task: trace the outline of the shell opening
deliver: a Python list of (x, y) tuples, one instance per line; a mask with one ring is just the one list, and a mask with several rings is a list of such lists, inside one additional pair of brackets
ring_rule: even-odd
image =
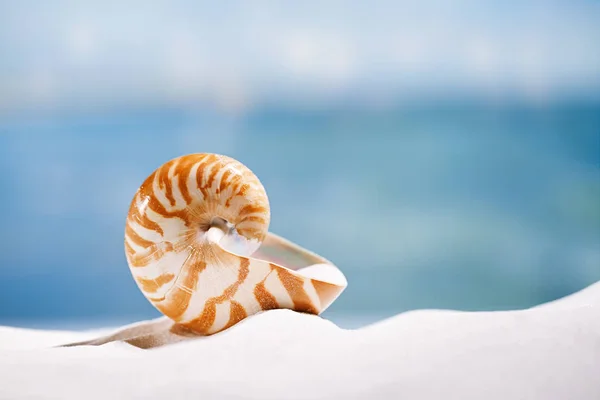
[(224, 218), (217, 216), (216, 216), (211, 219), (209, 226), (209, 230), (211, 228), (217, 228), (223, 231), (225, 234), (229, 234), (231, 231), (235, 229), (235, 226)]
[(232, 253), (243, 256), (249, 256), (255, 252), (260, 246), (260, 242), (256, 240), (250, 240), (239, 234), (234, 224), (221, 217), (217, 216), (211, 219), (207, 232), (207, 236), (209, 240), (219, 244), (224, 249)]

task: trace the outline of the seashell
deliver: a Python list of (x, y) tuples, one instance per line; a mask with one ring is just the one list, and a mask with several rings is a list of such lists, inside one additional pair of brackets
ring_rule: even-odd
[(347, 285), (344, 275), (328, 260), (268, 231), (270, 220), (269, 201), (264, 187), (251, 170), (241, 163), (227, 156), (212, 154), (190, 154), (172, 160), (161, 166), (144, 181), (133, 198), (126, 221), (125, 238), (125, 252), (132, 275), (143, 294), (160, 312), (179, 324), (200, 334), (212, 334), (223, 330), (251, 315), (265, 310), (282, 308), (320, 315), (340, 294)]

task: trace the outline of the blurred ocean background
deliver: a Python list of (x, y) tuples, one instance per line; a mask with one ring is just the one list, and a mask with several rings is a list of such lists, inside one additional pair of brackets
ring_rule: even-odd
[(129, 204), (140, 183), (158, 166), (176, 156), (200, 151), (230, 155), (252, 168), (266, 187), (272, 207), (272, 230), (334, 261), (346, 273), (350, 286), (323, 316), (350, 328), (412, 309), (502, 310), (528, 307), (564, 296), (600, 280), (600, 3), (595, 1), (545, 2), (488, 1), (262, 2), (132, 2), (0, 1), (0, 210), (0, 323), (31, 327), (82, 328), (126, 323), (160, 315), (141, 294), (130, 275), (123, 250), (124, 223)]

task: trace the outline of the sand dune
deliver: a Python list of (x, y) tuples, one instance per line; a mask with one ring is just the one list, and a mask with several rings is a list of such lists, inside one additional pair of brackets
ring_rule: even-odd
[(0, 399), (262, 399), (600, 399), (600, 282), (580, 292), (560, 300), (522, 311), (472, 313), (432, 310), (408, 312), (358, 330), (344, 330), (319, 317), (282, 310), (270, 311), (254, 316), (219, 334), (209, 337), (193, 337), (163, 319), (144, 322), (110, 332), (74, 332), (42, 331), (0, 327)]

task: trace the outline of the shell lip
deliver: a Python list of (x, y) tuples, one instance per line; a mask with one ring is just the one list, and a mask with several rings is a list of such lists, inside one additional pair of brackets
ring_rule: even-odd
[(227, 246), (227, 239), (228, 235), (223, 236), (218, 243), (222, 249), (235, 255), (251, 259), (270, 263), (287, 270), (292, 273), (300, 275), (304, 277), (345, 288), (348, 283), (344, 275), (335, 264), (323, 257), (291, 241), (271, 232), (268, 232), (263, 242), (256, 242), (257, 248), (250, 254), (242, 254)]
[[(249, 256), (241, 255), (224, 246), (222, 240), (216, 243), (219, 248), (230, 254), (263, 264), (268, 263), (272, 270), (277, 270), (277, 276), (285, 275), (283, 272), (305, 282), (311, 282), (311, 286), (315, 288), (320, 287), (324, 292), (317, 304), (313, 304), (311, 313), (322, 314), (339, 297), (346, 288), (348, 283), (346, 278), (340, 269), (333, 263), (321, 256), (299, 245), (268, 231), (263, 242), (257, 244), (261, 245)], [(252, 268), (253, 263), (249, 262), (249, 268)], [(227, 238), (226, 234), (223, 239)]]

